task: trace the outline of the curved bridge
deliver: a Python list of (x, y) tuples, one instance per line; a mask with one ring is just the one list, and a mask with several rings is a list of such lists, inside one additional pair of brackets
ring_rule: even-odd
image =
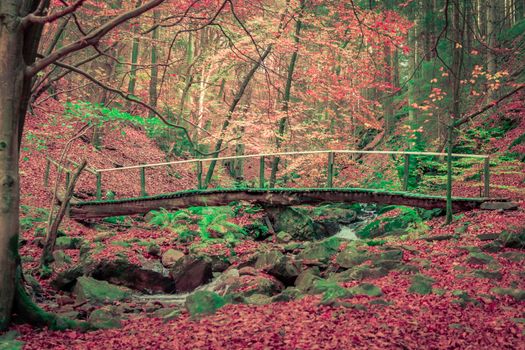
[[(245, 201), (263, 206), (285, 206), (307, 204), (316, 204), (333, 202), (342, 203), (373, 203), (412, 206), (428, 209), (439, 208), (445, 208), (447, 197), (423, 195), (404, 192), (391, 192), (380, 190), (343, 188), (339, 189), (316, 188), (304, 189), (281, 188), (269, 189), (248, 189), (217, 189), (184, 191), (161, 195), (136, 198), (102, 201), (79, 202), (71, 204), (69, 214), (73, 219), (82, 220), (124, 215), (143, 214), (155, 209), (164, 208), (169, 210), (186, 208), (192, 206), (216, 206), (227, 205), (232, 202), (239, 201)], [(453, 210), (462, 211), (478, 208), (489, 199), (485, 198), (462, 198), (454, 197), (453, 202)]]
[[(429, 156), (447, 157), (447, 153), (396, 151), (330, 150), (286, 152), (264, 154), (252, 154), (212, 158), (192, 159), (171, 162), (135, 165), (115, 168), (102, 169), (86, 168), (96, 179), (96, 201), (70, 203), (69, 214), (72, 218), (80, 220), (126, 215), (141, 214), (158, 208), (179, 209), (191, 206), (218, 206), (237, 201), (245, 201), (264, 206), (284, 206), (306, 204), (315, 204), (335, 202), (350, 203), (373, 203), (399, 205), (418, 207), (429, 209), (446, 207), (446, 197), (440, 196), (417, 194), (407, 192), (410, 174), (409, 169), (410, 157)], [(400, 186), (404, 192), (396, 192), (372, 189), (354, 188), (333, 188), (333, 179), (336, 175), (336, 156), (347, 156), (355, 154), (379, 154), (403, 157), (404, 168)], [(268, 174), (266, 161), (285, 156), (300, 156), (303, 155), (326, 156), (326, 188), (268, 188), (274, 185), (265, 182)], [(240, 161), (240, 168), (244, 167), (243, 159), (259, 159), (259, 183), (257, 188), (215, 189), (207, 189), (209, 176), (203, 181), (203, 166), (209, 163), (208, 174), (212, 171), (218, 161)], [(146, 169), (182, 164), (195, 166), (197, 189), (151, 196), (147, 195), (146, 189), (147, 177)], [(139, 169), (141, 193), (140, 197), (114, 200), (102, 200), (103, 186), (103, 174), (130, 171)], [(483, 173), (482, 177), (483, 193), (482, 198), (452, 198), (453, 209), (461, 211), (481, 207), (484, 202), (498, 200), (489, 198), (490, 180), (490, 160), (488, 155), (451, 154), (451, 158), (473, 158), (482, 161)], [(62, 164), (48, 158), (43, 184), (48, 185), (49, 172), (51, 164), (66, 173), (66, 188), (73, 170)], [(69, 161), (74, 166), (78, 167), (77, 163)], [(447, 186), (452, 186), (451, 181)]]

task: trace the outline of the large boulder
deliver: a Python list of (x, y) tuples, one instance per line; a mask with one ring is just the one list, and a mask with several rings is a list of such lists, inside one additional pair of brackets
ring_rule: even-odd
[(105, 307), (92, 311), (88, 319), (88, 323), (93, 327), (97, 329), (121, 328), (122, 324), (118, 313), (111, 308), (107, 308)]
[(186, 297), (185, 306), (188, 311), (192, 316), (203, 315), (208, 315), (213, 314), (220, 308), (226, 304), (226, 300), (216, 293), (209, 291), (198, 291)]
[(74, 291), (77, 303), (89, 302), (93, 304), (97, 304), (110, 303), (127, 299), (131, 295), (130, 291), (111, 284), (105, 281), (100, 281), (90, 277), (83, 276), (78, 278)]
[(498, 239), (502, 243), (504, 247), (510, 248), (525, 249), (525, 229), (522, 229), (521, 232), (515, 233), (507, 231), (502, 232)]
[(176, 283), (170, 278), (163, 275), (162, 271), (158, 271), (147, 269), (120, 259), (113, 261), (105, 261), (99, 262), (91, 271), (89, 275), (97, 279), (108, 281), (113, 284), (120, 285), (146, 293), (150, 294), (155, 293), (174, 293), (176, 290)]
[(359, 250), (352, 246), (348, 246), (346, 249), (337, 254), (336, 259), (336, 263), (341, 267), (347, 269), (352, 268), (361, 264), (370, 259), (370, 255), (368, 254), (367, 250)]
[(316, 283), (323, 279), (319, 276), (320, 272), (318, 268), (311, 268), (300, 273), (295, 282), (295, 287), (300, 291), (304, 293), (310, 294), (314, 294), (316, 290)]
[(291, 207), (284, 208), (277, 208), (270, 211), (270, 214), (273, 218), (273, 222), (274, 228), (277, 232), (282, 231), (288, 232), (291, 236), (293, 240), (312, 240), (320, 238), (317, 234), (315, 229), (313, 220), (305, 213), (299, 209)]
[(260, 254), (254, 268), (262, 270), (277, 278), (288, 286), (292, 285), (299, 274), (301, 269), (299, 263), (287, 256), (285, 256), (279, 251), (274, 250)]
[(338, 252), (339, 247), (341, 243), (341, 240), (335, 237), (331, 237), (322, 241), (314, 242), (309, 245), (302, 251), (297, 255), (298, 259), (309, 260), (315, 260), (320, 262), (327, 263), (331, 258), (334, 255)]
[(161, 261), (164, 267), (168, 268), (172, 268), (177, 262), (185, 256), (184, 252), (177, 250), (172, 249), (168, 249), (167, 251), (162, 254)]
[(177, 261), (170, 271), (170, 275), (174, 281), (177, 292), (189, 292), (210, 281), (213, 276), (211, 263), (205, 259), (196, 256), (188, 255)]
[(235, 294), (244, 297), (248, 297), (255, 294), (261, 294), (269, 296), (272, 296), (281, 292), (284, 288), (284, 284), (272, 276), (264, 273), (259, 273), (256, 269), (246, 267), (240, 270), (234, 269), (230, 269), (223, 273), (214, 283), (213, 291), (220, 295)]

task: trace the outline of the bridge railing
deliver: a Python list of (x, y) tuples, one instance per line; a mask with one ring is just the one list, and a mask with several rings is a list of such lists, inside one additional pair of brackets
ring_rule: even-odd
[[(368, 154), (399, 155), (403, 156), (404, 160), (402, 187), (404, 191), (408, 190), (409, 177), (410, 173), (410, 158), (414, 156), (428, 156), (447, 157), (447, 153), (429, 152), (391, 151), (338, 150), (321, 150), (319, 151), (302, 151), (286, 152), (251, 154), (221, 157), (192, 159), (176, 161), (155, 163), (100, 169), (89, 168), (88, 172), (95, 176), (96, 180), (96, 198), (101, 201), (102, 197), (103, 174), (114, 172), (120, 172), (134, 170), (139, 170), (140, 180), (141, 196), (146, 196), (146, 169), (153, 168), (187, 164), (195, 164), (197, 169), (197, 188), (202, 189), (204, 186), (202, 177), (203, 173), (203, 163), (214, 161), (221, 161), (256, 158), (259, 158), (259, 188), (266, 188), (267, 183), (265, 177), (265, 163), (266, 159), (274, 157), (310, 155), (327, 155), (326, 166), (326, 187), (333, 188), (335, 154)], [(452, 158), (471, 158), (483, 160), (483, 197), (488, 198), (490, 195), (490, 155), (452, 154)], [(49, 174), (49, 167), (51, 163), (59, 167), (63, 167), (49, 157), (46, 169), (45, 181), (47, 181)], [(66, 171), (66, 176), (71, 172)]]

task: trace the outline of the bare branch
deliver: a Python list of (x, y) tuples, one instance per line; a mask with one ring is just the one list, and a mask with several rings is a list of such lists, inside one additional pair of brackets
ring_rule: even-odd
[(80, 50), (86, 47), (95, 45), (108, 33), (116, 27), (129, 20), (129, 19), (137, 17), (146, 12), (156, 7), (166, 0), (151, 0), (145, 4), (122, 14), (107, 22), (78, 40), (68, 45), (67, 45), (36, 62), (27, 68), (25, 73), (27, 77), (31, 77), (40, 71), (45, 68), (66, 56), (72, 53)]
[(35, 12), (29, 14), (22, 19), (22, 25), (25, 26), (29, 25), (31, 23), (37, 23), (42, 24), (51, 23), (63, 17), (76, 11), (86, 0), (77, 0), (76, 2), (66, 7), (61, 10), (46, 16), (41, 16), (38, 14), (42, 12), (41, 4), (44, 2), (41, 2), (39, 6)]

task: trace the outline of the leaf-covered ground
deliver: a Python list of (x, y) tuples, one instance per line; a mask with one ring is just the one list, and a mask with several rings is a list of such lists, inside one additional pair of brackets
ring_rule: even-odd
[[(408, 292), (415, 274), (393, 271), (381, 278), (361, 282), (370, 282), (381, 288), (383, 295), (379, 297), (356, 296), (325, 305), (321, 303), (321, 296), (310, 295), (299, 300), (261, 305), (228, 304), (212, 315), (194, 319), (186, 312), (171, 321), (164, 321), (145, 311), (124, 320), (122, 328), (83, 333), (78, 331), (57, 332), (32, 328), (26, 325), (15, 326), (26, 349), (352, 349), (418, 349), (422, 348), (493, 349), (525, 349), (525, 251), (508, 247), (496, 253), (485, 253), (493, 259), (485, 264), (472, 263), (470, 254), (486, 244), (479, 236), (523, 227), (525, 222), (524, 164), (519, 162), (501, 162), (493, 170), (492, 195), (512, 198), (520, 203), (517, 211), (472, 211), (458, 215), (452, 225), (444, 226), (444, 217), (429, 220), (425, 236), (436, 237), (451, 235), (450, 240), (421, 240), (417, 232), (402, 239), (389, 239), (387, 245), (404, 250), (403, 263), (416, 267), (421, 274), (433, 279), (432, 292), (424, 295)], [(163, 156), (154, 143), (135, 129), (128, 128), (125, 135), (110, 129), (112, 151), (97, 152), (88, 147), (76, 146), (71, 155), (75, 160), (88, 155), (93, 166), (101, 167), (163, 160)], [(45, 150), (40, 150), (33, 144), (24, 151), (25, 160), (22, 164), (23, 204), (29, 208), (48, 206), (49, 194), (40, 187), (44, 164), (42, 155), (46, 152), (58, 157), (62, 141), (45, 120), (32, 119), (29, 126), (33, 133), (55, 142), (48, 142)], [(117, 227), (113, 229), (117, 235), (108, 240), (108, 248), (100, 254), (113, 255), (126, 249), (110, 243), (134, 238), (147, 239), (169, 238), (169, 231)], [(41, 250), (34, 241), (36, 230), (43, 224), (37, 223), (22, 234), (26, 242), (21, 249), (22, 256), (35, 258), (24, 260), (24, 269), (29, 270), (36, 267)], [(66, 219), (63, 227), (69, 235), (93, 239), (101, 232)], [(191, 186), (192, 172), (188, 171), (175, 183), (164, 182), (161, 177), (152, 181), (153, 191), (171, 190), (175, 186)], [(129, 183), (118, 177), (107, 182), (116, 193), (139, 192), (138, 181)], [(467, 183), (458, 181), (454, 191), (459, 195), (479, 193), (480, 182)], [(240, 257), (248, 256), (258, 249), (259, 243), (246, 241), (234, 248)], [(60, 297), (42, 280), (45, 296), (52, 299)], [(132, 249), (145, 259), (150, 259), (144, 246), (133, 245)], [(42, 304), (47, 310), (60, 311), (57, 304)], [(78, 259), (78, 251), (67, 251), (73, 260)], [(360, 282), (353, 281), (341, 285), (351, 288)], [(138, 146), (130, 150), (128, 143), (131, 138)], [(223, 246), (209, 246), (209, 250), (225, 249)], [(167, 241), (160, 249), (164, 250), (171, 244)], [(378, 247), (368, 247), (373, 252)]]

